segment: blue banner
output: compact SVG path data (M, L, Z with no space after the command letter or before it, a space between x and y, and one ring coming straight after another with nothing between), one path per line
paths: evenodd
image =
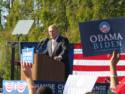
M29 94L28 91L28 89L26 81L20 80L3 80L3 90L2 94ZM64 88L65 82L57 81L34 81L35 85L34 87L37 89L42 86L46 86L51 88L53 92L53 94L63 94L63 90Z
M123 53L125 52L125 18L117 18L115 19L98 20L97 21L83 22L79 23L80 34L81 38L81 42L83 49L84 47L83 51L86 56L96 55L101 54L105 54L112 53L112 51L115 51L113 50Z
M20 80L3 80L3 90L2 94L29 94L27 85L26 81ZM63 94L63 90L64 88L65 82L59 81L34 81L35 85L35 87L36 89L40 87L41 86L46 86L51 88L53 92L53 94ZM104 84L102 83L96 83L93 90L97 93L95 94L108 94L108 92L109 84L105 83Z
M63 90L64 88L65 82L61 81L34 81L36 86L34 87L39 88L41 86L46 86L51 88L53 92L53 94L63 94Z

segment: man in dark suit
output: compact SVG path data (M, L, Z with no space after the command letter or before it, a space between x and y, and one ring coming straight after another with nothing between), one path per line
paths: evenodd
M41 46L46 46L42 52L42 54L45 54L57 61L61 61L65 64L66 72L66 78L68 77L69 71L69 56L68 58L69 50L69 42L67 38L60 35L59 32L58 28L57 26L53 24L54 25L50 25L48 28L48 30L49 38L45 39L44 41L45 41L43 45Z

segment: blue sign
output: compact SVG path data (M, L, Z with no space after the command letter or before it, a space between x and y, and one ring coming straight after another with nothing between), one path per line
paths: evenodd
M116 51L123 53L125 52L125 18L118 18L114 19L100 20L95 21L85 22L83 22L79 23L79 26L81 38L81 42L83 49L84 47L83 51L86 56L96 55L101 54L108 54L115 50Z
M27 85L26 81L20 80L3 80L3 90L2 94L29 94ZM34 81L35 85L36 90L37 89L42 86L46 86L51 88L53 92L53 94L63 94L63 93L65 82L61 81ZM94 92L95 90L96 94L108 94L108 92L109 84L107 83L96 83L93 89Z
M3 80L3 93L1 94L29 94L28 91L28 89L26 81L20 80L21 81L17 80L13 81L7 80Z
M32 63L33 65L34 61L34 48L24 48L26 49L22 49L21 59L21 63L22 62Z

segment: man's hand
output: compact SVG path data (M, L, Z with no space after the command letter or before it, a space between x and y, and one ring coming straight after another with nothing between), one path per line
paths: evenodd
M31 74L31 72L32 64L24 62L22 62L21 65L23 71L25 76L26 80L28 79L32 79Z
M54 60L59 61L63 60L62 59L62 57L60 56L56 56L55 55Z

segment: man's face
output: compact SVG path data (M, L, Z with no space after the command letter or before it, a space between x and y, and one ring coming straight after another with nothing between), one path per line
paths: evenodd
M56 38L58 34L58 30L55 28L49 27L48 29L48 33L50 37L50 38L55 39Z

